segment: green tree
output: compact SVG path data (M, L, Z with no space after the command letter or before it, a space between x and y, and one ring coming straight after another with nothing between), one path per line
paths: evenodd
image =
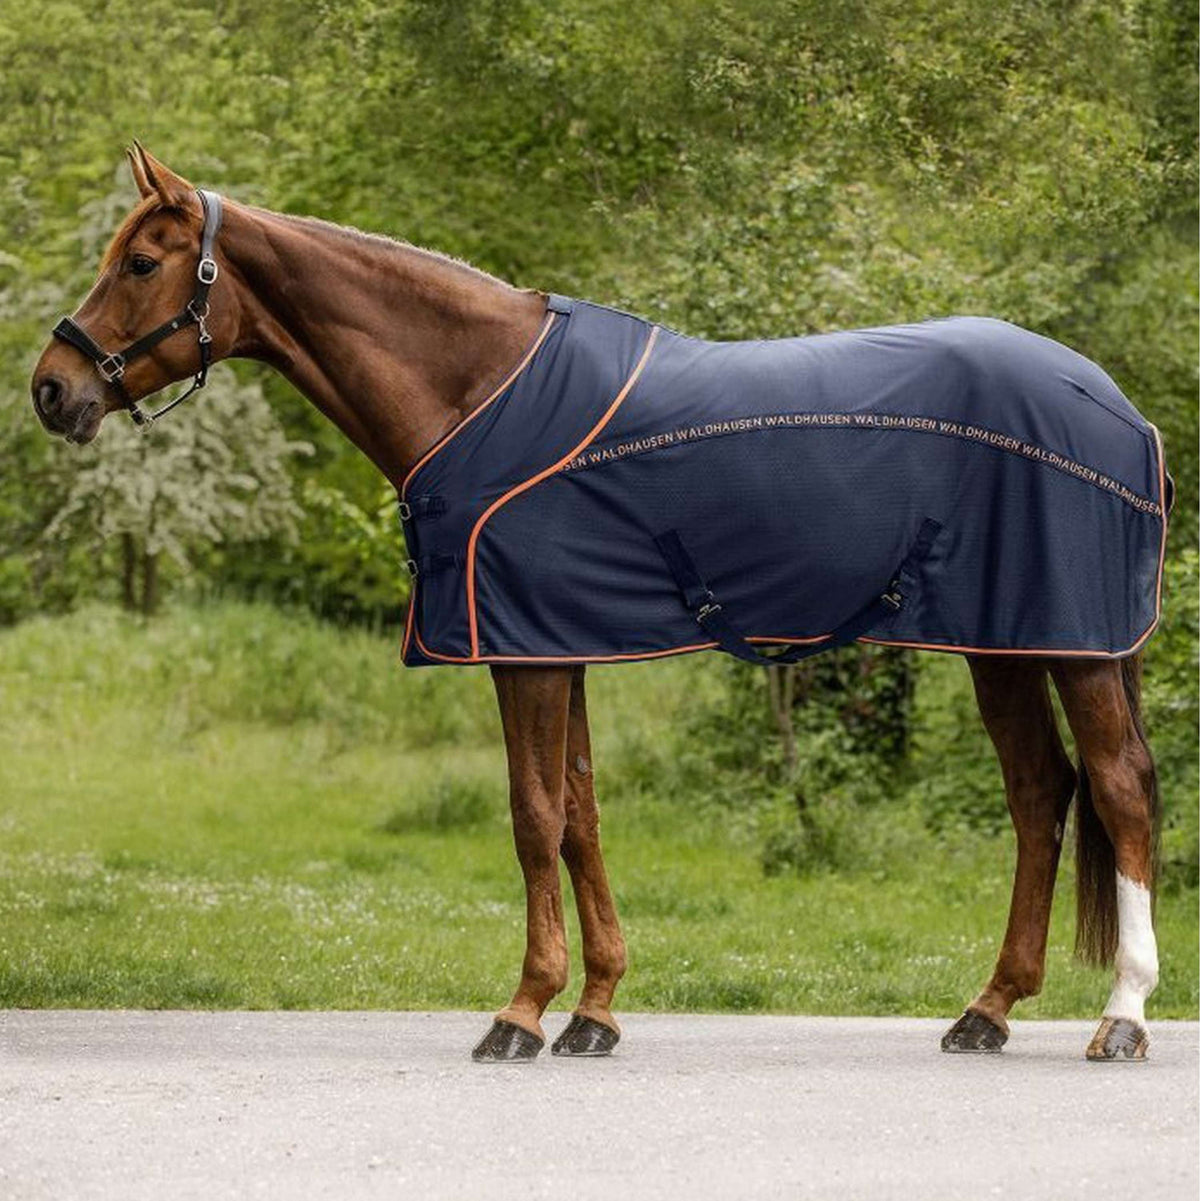
M151 614L159 603L159 560L166 554L182 571L191 568L194 551L221 542L244 543L276 536L294 537L300 512L288 466L289 459L312 448L286 438L256 383L239 384L230 370L215 369L207 389L188 409L179 410L144 434L135 425L110 423L103 438L85 448L66 483L63 503L46 527L45 540L97 544L120 540L122 597L126 607Z

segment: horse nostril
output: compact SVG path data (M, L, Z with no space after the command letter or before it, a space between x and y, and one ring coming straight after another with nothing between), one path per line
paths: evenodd
M64 390L61 383L55 377L46 377L36 384L34 391L35 399L42 413L48 413L60 402Z

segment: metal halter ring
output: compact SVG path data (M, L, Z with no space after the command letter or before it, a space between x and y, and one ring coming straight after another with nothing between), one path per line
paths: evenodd
M120 353L112 353L96 363L97 370L104 381L110 383L122 377L126 366L125 360Z

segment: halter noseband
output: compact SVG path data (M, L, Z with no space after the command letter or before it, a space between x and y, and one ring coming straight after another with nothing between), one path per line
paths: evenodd
M213 249L222 219L222 201L217 193L196 189L205 216L194 293L184 309L174 317L117 352L108 353L70 316L63 317L53 329L53 335L75 347L94 363L101 378L116 388L136 425L145 427L205 386L212 353L212 338L205 324L209 313L208 293L218 274L218 265L213 256ZM200 366L189 388L153 413L143 413L122 383L125 369L130 361L144 354L173 333L192 324L197 324Z

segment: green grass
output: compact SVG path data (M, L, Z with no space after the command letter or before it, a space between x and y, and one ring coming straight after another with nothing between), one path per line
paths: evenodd
M467 670L402 671L394 642L257 607L226 605L173 612L147 627L104 608L0 632L0 1006L494 1008L504 1003L515 981L523 946L523 895L507 822L503 753L487 672ZM713 663L703 657L591 671L589 681L607 860L630 946L631 969L620 995L621 1008L953 1015L987 977L1004 924L1013 853L1011 837L927 830L909 796L857 816L861 866L850 872L766 877L760 865L761 830L751 815L656 794L654 764L670 766L684 715L714 689ZM1163 894L1158 915L1163 973L1152 1014L1195 1017L1197 1010L1197 892L1184 886ZM1066 864L1054 916L1046 991L1021 1016L1096 1016L1107 994L1107 975L1071 962L1070 864ZM930 678L953 691L962 663L944 658ZM561 1003L569 1007L580 978L577 932L572 927L573 984Z

